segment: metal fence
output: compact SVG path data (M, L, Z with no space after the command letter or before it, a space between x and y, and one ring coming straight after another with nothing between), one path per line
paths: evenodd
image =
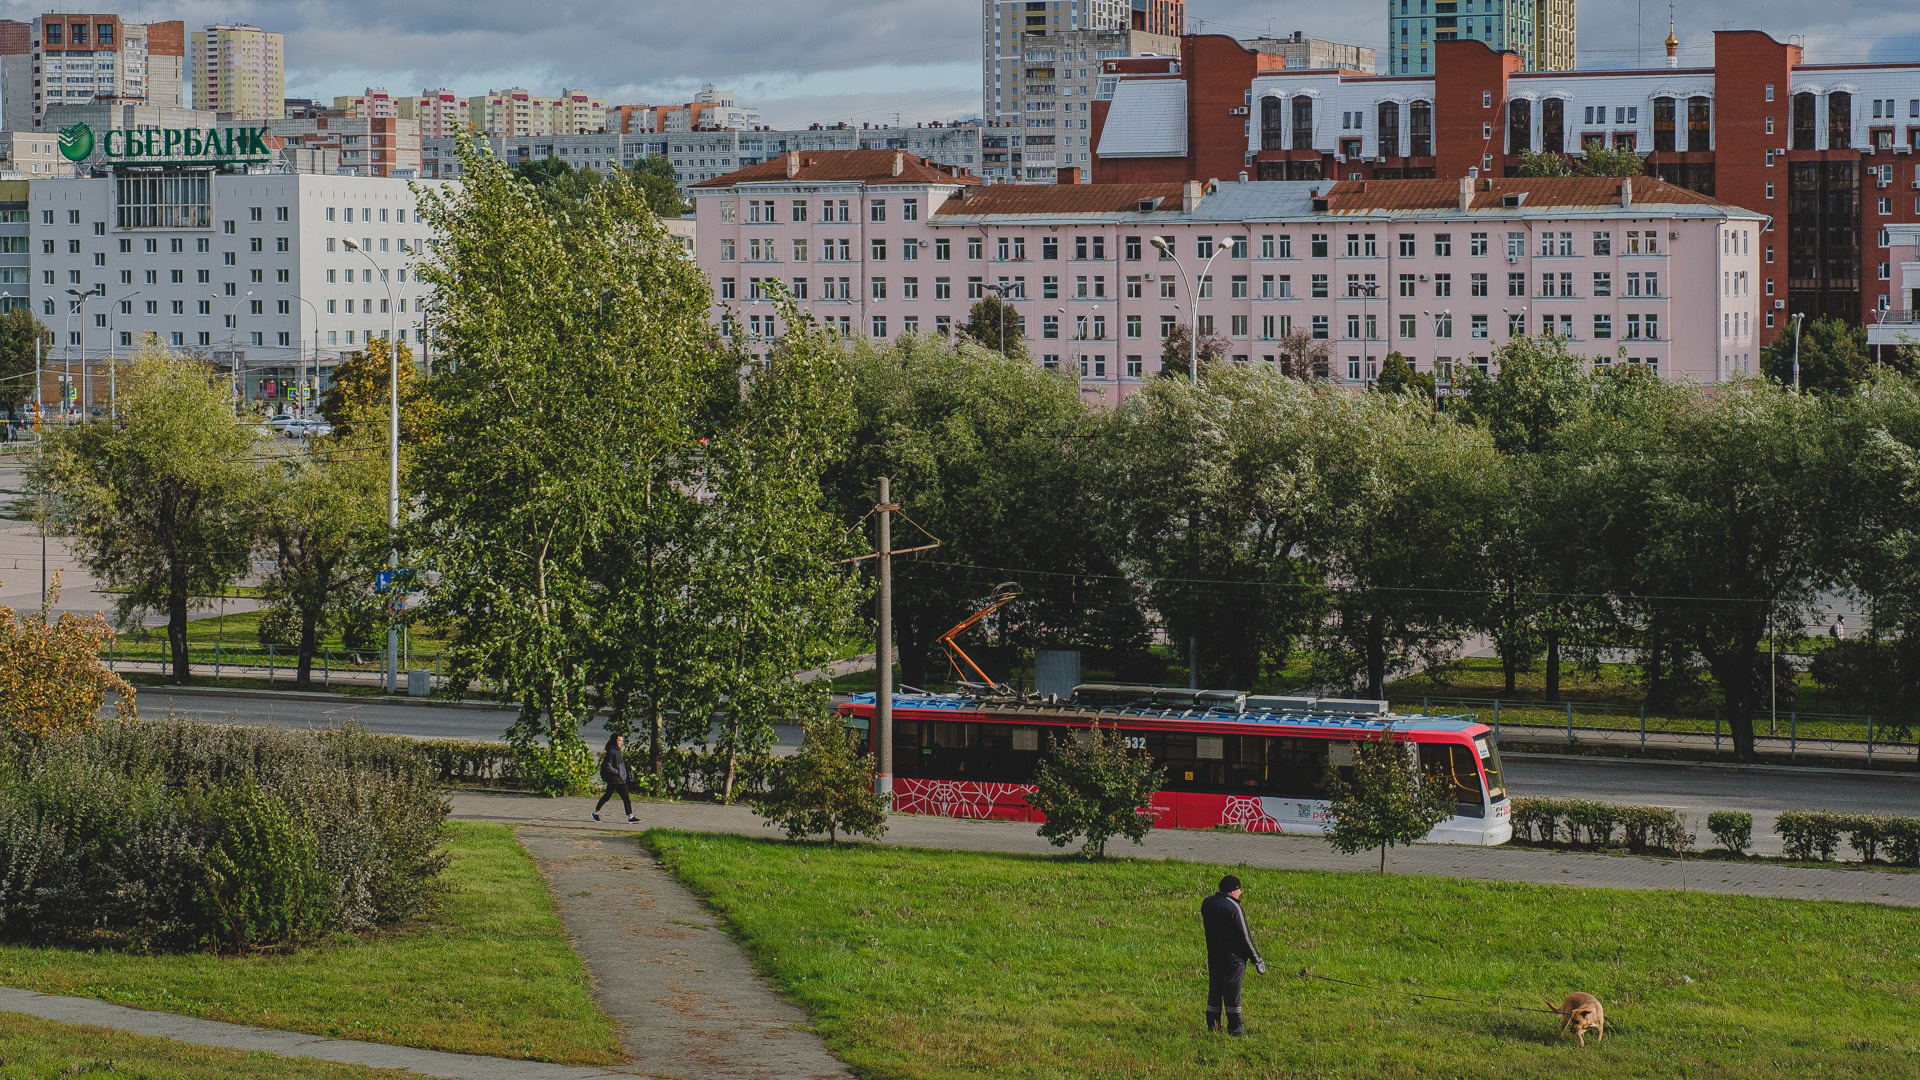
M1645 707L1582 703L1548 703L1497 699L1421 697L1422 712L1470 712L1495 729L1497 735L1533 741L1563 740L1570 745L1588 744L1726 750L1732 749L1732 730L1722 710L1689 714L1668 712L1648 713ZM1761 712L1754 717L1757 750L1796 758L1800 753L1861 758L1868 762L1908 759L1920 765L1920 744L1911 720L1888 721L1874 716L1790 711L1781 713ZM1400 701L1395 706L1408 708L1412 701Z
M210 669L213 677L264 678L270 685L283 680L290 683L297 677L298 650L284 646L227 643L217 643L189 649L191 667L204 673ZM354 650L323 648L316 652L311 676L325 688L337 680L348 685L380 682L384 676L385 653L383 647ZM171 663L165 643L137 643L133 648L125 648L115 641L100 655L110 670L166 672ZM414 653L402 661L402 672L431 663L431 686L437 689L441 681L442 655Z

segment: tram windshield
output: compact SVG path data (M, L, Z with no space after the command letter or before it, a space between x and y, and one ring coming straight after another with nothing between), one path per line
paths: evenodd
M1490 735L1484 734L1475 738L1474 744L1486 776L1489 796L1495 800L1504 796L1503 777L1496 740Z

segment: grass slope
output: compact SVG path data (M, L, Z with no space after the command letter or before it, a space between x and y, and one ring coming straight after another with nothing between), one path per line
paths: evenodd
M201 1046L89 1026L67 1025L16 1014L0 1013L0 1080L37 1080L59 1076L86 1076L93 1080L226 1080L235 1076L258 1080L372 1080L413 1074L297 1058L284 1058L264 1053Z
M449 825L450 891L435 917L362 940L349 938L283 955L236 956L201 954L143 956L21 946L0 946L0 983L44 992L98 998L120 1004L279 1029L456 1052L581 1064L603 1064L621 1061L615 1025L593 1002L586 970L568 945L537 867L506 826L455 821Z
M653 831L647 840L675 872L725 915L764 971L811 1016L833 1050L867 1076L908 1078L1331 1077L1349 1078L1883 1077L1920 1075L1920 1036L1909 1021L1920 979L1909 950L1915 912L1875 906L1240 868L1248 911L1272 973L1247 976L1248 1040L1204 1034L1205 967L1196 906L1215 884L1220 868L1169 862L1086 863L1067 859L872 847L825 848L743 838ZM1581 988L1605 1002L1610 1026L1604 1043L1579 1051L1549 1015L1386 995L1299 978L1300 967L1354 982L1534 1007Z

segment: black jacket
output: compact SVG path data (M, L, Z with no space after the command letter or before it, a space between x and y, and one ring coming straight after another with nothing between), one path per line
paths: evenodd
M622 749L616 741L617 736L610 736L604 749L601 761L600 772L603 781L609 784L614 784L626 781L628 776Z
M1252 941L1243 911L1238 901L1225 893L1216 893L1203 900L1200 910L1205 932L1209 963L1217 964L1238 961L1264 962Z

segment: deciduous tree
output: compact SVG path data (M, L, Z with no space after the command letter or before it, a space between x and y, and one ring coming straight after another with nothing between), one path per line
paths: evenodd
M1140 844L1153 825L1152 797L1164 781L1165 768L1156 768L1143 752L1130 751L1117 731L1094 724L1086 733L1074 732L1071 737L1052 739L1048 757L1040 762L1035 791L1026 796L1029 805L1047 817L1038 833L1055 847L1062 847L1084 835L1083 854L1094 859L1104 857L1108 840L1120 835Z
M785 829L790 840L825 833L833 844L841 831L876 839L887 829L886 813L889 797L875 792L872 759L853 751L846 729L837 718L823 717L806 721L803 744L798 752L773 764L766 790L748 797L754 813Z
M1001 353L1009 359L1025 362L1029 359L1025 338L1024 322L1017 308L995 296L989 296L973 304L969 310L969 318L961 331L964 336L982 347Z
M16 418L18 407L37 398L34 379L42 353L36 349L36 340L42 349L51 346L53 337L27 307L15 307L0 316L0 404L5 407L9 419Z
M250 569L262 498L259 463L262 436L257 425L234 416L228 378L199 361L176 357L151 344L134 357L120 387L121 422L91 421L48 435L45 452L30 472L30 483L44 499L49 530L73 539L78 560L117 598L116 611L123 626L144 610L166 615L172 680L183 685L190 678L186 631L189 609L223 590Z
M376 574L385 562L389 542L385 510L387 494L386 441L363 429L353 435L326 440L312 449L285 454L268 462L262 530L263 550L271 566L262 584L271 603L293 615L297 631L296 688L310 688L312 666L324 622L356 605L372 589Z
M385 440L389 432L393 371L390 365L390 342L376 338L335 366L329 389L321 396L320 411L333 426L336 437L353 440L363 434ZM400 341L398 379L400 410L400 437L404 451L423 442L432 430L434 407L409 345Z
M1343 776L1330 757L1326 781L1331 821L1324 835L1333 849L1348 855L1376 848L1380 849L1380 871L1383 875L1388 847L1417 843L1454 812L1453 790L1446 772L1437 769L1422 776L1416 766L1416 744L1386 732L1350 743L1352 754L1351 777Z
M1799 386L1803 391L1850 392L1868 381L1874 369L1864 326L1829 316L1821 316L1802 325L1798 342ZM1762 370L1767 377L1788 388L1795 385L1795 333L1789 324L1761 353Z
M1183 323L1175 325L1161 340L1161 366L1159 374L1162 378L1189 378L1196 364L1203 369L1210 364L1225 360L1231 347L1229 340L1217 334L1202 334L1198 341L1197 356L1193 347L1190 327Z

